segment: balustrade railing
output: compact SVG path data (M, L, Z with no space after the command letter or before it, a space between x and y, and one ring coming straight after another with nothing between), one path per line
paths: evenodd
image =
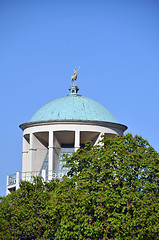
M53 179L60 179L58 180L62 179L62 178L65 174L65 172L61 170L60 172L54 171L48 171L48 176L47 180L49 181Z
M7 186L9 187L13 187L11 186L16 185L18 186L20 181L26 181L33 182L34 178L35 177L39 176L43 177L44 181L51 181L53 179L57 179L61 180L64 175L66 175L66 170L63 170L63 169L59 171L52 170L48 171L44 169L41 171L20 172L15 173L17 174L8 175L7 178Z
M34 177L41 176L40 171L32 171L28 172L22 172L21 175L21 179L22 181L26 181L33 182Z
M8 185L10 186L11 185L15 185L16 183L16 174L11 174L13 175L9 175L8 180Z

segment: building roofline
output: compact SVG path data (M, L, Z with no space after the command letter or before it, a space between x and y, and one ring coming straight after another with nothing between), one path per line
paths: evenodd
M125 125L118 123L102 121L98 121L84 120L49 120L47 121L43 121L29 122L21 124L18 126L23 130L27 129L26 128L38 126L47 125L65 124L76 124L85 125L83 124L90 125L94 125L106 127L114 127L122 130L123 132L127 130L128 127Z

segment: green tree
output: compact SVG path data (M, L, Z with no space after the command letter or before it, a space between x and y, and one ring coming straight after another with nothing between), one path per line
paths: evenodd
M90 142L86 144L84 149L80 149L70 157L68 155L65 160L67 162L66 166L70 169L68 173L70 179L66 179L52 192L52 196L47 209L50 219L54 224L55 228L53 233L54 239L145 239L158 239L159 227L159 217L158 198L159 190L158 181L159 173L158 169L159 165L159 157L157 152L149 145L147 141L138 136L133 137L129 134L123 137L117 136L114 138L104 138L100 145L94 147Z
M158 239L159 227L159 206L158 208L159 182L159 154L151 147L147 141L138 136L133 137L129 134L122 137L118 136L111 138L104 138L98 146L93 146L91 142L86 143L84 147L73 153L71 157L65 156L66 165L69 169L68 176L63 178L62 182L56 181L52 181L44 184L40 178L35 179L34 184L26 182L22 182L19 190L1 199L0 206L0 239L66 239L70 240L79 239L142 239Z
M54 181L47 183L43 183L42 178L38 177L31 183L23 180L20 184L20 188L15 192L13 192L5 197L1 198L0 207L0 239L41 239L43 236L43 234L46 230L46 220L45 211L48 201L50 198L50 190L51 192L56 184Z

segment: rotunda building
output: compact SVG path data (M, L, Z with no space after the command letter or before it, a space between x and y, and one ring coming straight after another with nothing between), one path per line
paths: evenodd
M65 153L71 154L73 151L77 151L78 148L83 147L86 141L91 140L95 145L100 139L102 134L106 137L112 137L116 135L122 135L127 128L125 125L118 123L112 114L103 105L92 99L84 97L79 94L78 86L74 85L70 87L68 96L58 98L47 103L38 110L32 117L29 122L21 124L20 127L23 131L22 169L22 173L16 173L14 190L17 189L20 179L31 181L32 176L42 176L45 181L51 180L53 178L61 178L67 172L67 168L61 169L64 163L61 156ZM13 189L13 185L10 180L10 176L7 176L7 193Z
M95 145L99 140L101 135L105 135L107 137L114 136L117 134L122 135L127 128L125 125L119 124L111 113L103 105L92 99L81 96L78 92L79 90L77 86L70 86L69 93L67 96L56 99L46 104L39 109L27 123L20 125L20 127L23 131L23 153L22 172L41 172L45 169L47 174L46 179L50 180L53 177L62 177L63 174L61 157L63 153L70 153L83 146L86 141L91 140Z

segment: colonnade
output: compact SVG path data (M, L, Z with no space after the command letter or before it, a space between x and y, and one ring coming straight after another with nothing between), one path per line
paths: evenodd
M69 148L75 151L81 147L85 142L89 140L93 142L93 144L97 144L101 137L101 135L105 135L107 137L118 135L123 135L123 133L127 128L126 126L121 124L115 123L104 122L88 121L49 121L45 122L25 123L19 126L23 131L23 139L22 162L22 172L17 172L16 174L8 175L7 178L7 194L12 191L18 189L20 180L32 181L31 176L36 176L40 173L43 178L47 180L51 180L56 172L58 165L61 148ZM44 167L45 159L47 159L47 171Z
M58 135L59 131L55 131L49 130L51 131L45 132L45 134L49 140L45 142L41 140L43 136L39 131L37 138L36 132L32 132L29 134L24 134L23 139L23 157L22 172L33 172L40 171L46 155L48 150L48 171L51 172L55 171L58 163L61 146L66 143L72 145L74 149L74 151L77 151L80 147L82 142L83 145L84 143L81 139L81 133L79 130L71 131L65 131L59 132L63 135L64 139L64 141L61 136L59 137ZM87 132L88 136L87 135L87 140L93 140L94 144L98 143L100 136L101 138L102 133L98 132ZM51 175L48 175L49 179L47 180L51 180ZM68 140L67 142L67 138L68 136Z
M39 123L40 124L35 123L23 124L21 127L23 131L23 148L22 172L27 172L38 171L42 170L43 163L47 153L48 153L48 165L47 169L51 172L56 171L57 165L58 163L61 146L71 144L75 151L87 141L90 140L96 145L102 134L108 136L122 135L124 130L125 130L125 126L120 124L103 122L78 122L80 121L74 122L57 122L53 121L55 122Z

